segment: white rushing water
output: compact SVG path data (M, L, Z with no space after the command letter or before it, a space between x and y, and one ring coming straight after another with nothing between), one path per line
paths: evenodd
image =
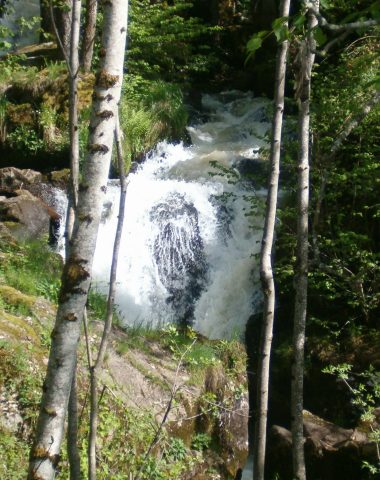
M118 269L116 304L125 325L157 327L169 322L184 322L192 325L197 331L210 338L229 338L243 335L247 319L259 306L258 267L256 256L259 250L263 220L262 210L258 209L253 217L245 215L249 206L247 197L263 198L264 190L254 189L252 181L247 181L241 173L244 170L260 170L259 150L267 145L264 136L269 127L267 120L268 99L254 98L250 93L228 92L224 94L203 96L203 106L208 121L188 128L193 145L161 143L137 170L129 175L124 226ZM119 193L118 181L111 181L109 186L97 243L93 269L93 286L103 292L107 292L113 242L117 220ZM227 175L210 176L210 172L221 172L210 164L215 161L223 168L231 168L237 183L231 184Z

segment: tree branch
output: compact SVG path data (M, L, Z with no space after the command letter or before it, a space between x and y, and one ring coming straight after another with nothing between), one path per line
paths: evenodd
M307 3L306 8L317 18L319 26L333 32L337 33L358 30L358 29L369 28L375 26L379 24L379 20L361 20L356 22L352 22L340 25L336 24L329 23L326 18L322 16L312 3Z

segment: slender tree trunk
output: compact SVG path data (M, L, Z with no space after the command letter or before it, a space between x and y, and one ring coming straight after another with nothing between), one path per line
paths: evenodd
M79 63L79 56L78 52L79 46L80 24L81 0L72 0L72 20L69 63L70 61L69 76L69 106L70 150L70 179L68 209L66 219L66 259L69 255L70 244L75 217L75 211L77 207L78 199L79 171L79 135L78 112L78 85Z
M293 365L292 378L291 412L292 418L293 462L294 476L295 480L306 480L306 472L304 454L303 419L303 387L305 331L307 307L308 271L308 221L309 199L309 154L310 132L310 108L311 74L315 56L315 43L312 30L317 24L317 20L314 14L309 11L308 31L307 38L301 43L299 55L299 69L297 81L297 98L299 106L299 130L298 134L299 142L298 175L297 222L297 261L295 283L296 296L295 301L293 340L294 361ZM319 0L314 0L313 5L319 9Z
M43 388L43 393L35 440L30 453L29 480L50 480L54 478L59 457L69 396L74 373L77 347L80 336L80 328L91 279L92 262L110 165L117 107L120 97L125 47L127 20L127 0L114 0L104 4L104 25L102 39L104 55L96 81L90 124L88 155L83 176L79 189L77 216L73 231L69 257L64 267L56 321L52 336L52 343L46 377Z
M120 174L120 199L118 220L114 244L113 253L110 276L110 282L106 315L103 333L96 362L90 371L90 390L91 394L90 409L89 457L89 465L88 480L96 480L96 445L99 403L98 398L98 377L103 365L109 337L112 325L114 301L116 286L116 279L118 260L124 219L126 192L126 182L124 168L124 162L121 143L119 123L117 118L115 129L115 138L118 160L118 166Z
M97 4L97 0L86 0L86 7L85 26L82 47L82 66L84 71L87 72L91 71L91 66L93 54L95 36L96 28Z
M67 446L70 469L70 480L81 480L81 470L80 455L78 447L78 413L77 390L77 382L76 367L75 365L70 395L68 410Z
M73 2L74 0L63 0L59 7L54 9L58 30L62 43L64 49L67 56L69 56L70 52L71 26Z
M78 54L80 30L81 0L72 0L71 21L71 25L69 82L69 111L70 145L70 175L69 196L65 234L66 234L66 259L69 258L70 248L72 233L78 201L79 173L79 136L78 113L78 80L79 58ZM77 386L76 365L75 363L73 378L70 393L68 411L68 423L67 442L68 456L70 467L70 480L79 480L81 477L80 455L78 447L78 425Z
M54 30L51 17L49 4L49 0L41 0L40 4L41 26L40 37L39 39L41 43L47 41L45 35L46 34L50 34L53 38L54 36Z
M273 119L271 149L270 159L271 171L269 181L265 219L260 260L260 274L264 298L263 321L261 332L260 348L258 364L257 395L254 446L254 480L264 480L268 404L270 359L272 342L275 302L275 289L272 265L272 254L278 195L278 187L280 163L281 140L283 116L288 44L287 39L278 46L276 73L275 97L274 101L275 109ZM280 7L280 17L289 17L290 0L282 0Z

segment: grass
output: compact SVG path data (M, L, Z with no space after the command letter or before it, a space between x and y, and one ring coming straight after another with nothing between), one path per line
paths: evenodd
M88 306L90 317L90 319L97 320L105 320L107 313L107 296L96 289L90 289L88 297ZM119 315L117 311L116 306L114 306L113 311L113 325L120 325L121 321Z
M42 296L53 302L57 302L60 284L60 280L62 267L62 260L60 256L50 251L47 246L43 241L34 241L30 243L15 245L6 244L0 240L0 252L3 256L3 260L0 267L0 278L2 282L28 295Z

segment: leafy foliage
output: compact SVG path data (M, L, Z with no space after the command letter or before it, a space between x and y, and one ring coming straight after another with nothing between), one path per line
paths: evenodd
M161 81L149 81L139 76L127 75L121 101L120 114L121 127L124 135L124 149L128 157L129 162L134 159L138 159L143 154L150 150L159 140L178 138L183 134L187 121L188 116L183 104L183 97L181 89L174 84Z
M206 40L215 29L208 26L200 19L190 15L194 3L183 0L177 0L173 2L151 2L147 0L134 0L131 4L127 66L130 73L136 75L140 75L147 79L155 80L159 79L172 82L186 82L195 74L208 72L211 66L217 62L212 51L207 45Z

